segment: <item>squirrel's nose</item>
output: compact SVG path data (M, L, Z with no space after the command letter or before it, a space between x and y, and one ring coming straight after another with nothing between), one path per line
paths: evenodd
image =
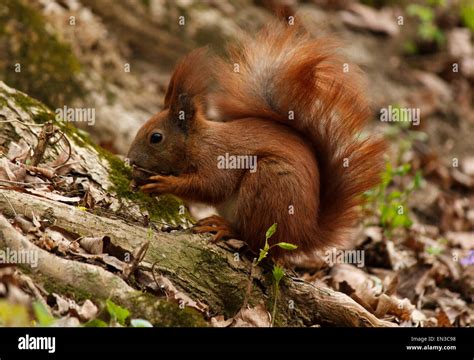
M126 156L125 161L131 166L136 165L136 159L135 152L132 147L129 151L127 155Z

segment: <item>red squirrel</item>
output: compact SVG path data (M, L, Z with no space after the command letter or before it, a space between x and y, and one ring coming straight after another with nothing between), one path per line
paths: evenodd
M243 35L241 41L229 48L229 60L213 56L204 48L193 51L176 66L165 95L164 109L146 122L138 132L127 157L134 168L133 174L142 191L153 194L173 194L183 199L214 205L219 214L198 222L194 232L215 232L215 240L231 236L242 239L256 252L264 246L266 230L277 222L277 230L268 243L288 242L299 246L292 254L311 255L314 250L340 245L359 216L357 207L362 203L362 193L378 184L383 165L384 141L377 138L360 139L359 135L371 114L363 89L363 77L358 67L337 54L337 41L325 38L313 39L301 27L277 22L269 25L255 35ZM256 167L251 169L222 168L218 162L227 157L256 157ZM283 259L288 252L275 246L270 253L274 259ZM207 118L209 104L218 112L218 121Z

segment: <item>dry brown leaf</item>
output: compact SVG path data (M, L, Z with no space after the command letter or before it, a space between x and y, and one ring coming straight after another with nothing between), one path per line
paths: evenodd
M60 233L67 239L71 242L76 241L79 237L79 235L68 230L62 227L56 225L52 225L50 226L46 226L50 229L56 231ZM33 217L33 222L35 223L35 217ZM36 222L40 223L41 222L37 221ZM50 224L48 223L47 223L48 225Z
M271 316L263 304L258 304L256 307L250 308L241 309L234 318L231 327L271 327Z
M80 320L75 317L67 316L56 320L55 321L53 325L55 327L71 327L75 328L80 327Z
M418 235L422 235L432 239L440 237L439 236L439 229L437 226L425 224L415 223L413 223L410 229L412 233L414 233ZM431 204L429 205L434 205L434 201L429 203Z
M29 233L34 233L38 231L39 231L39 227L35 226L32 221L23 215L16 215L14 219L14 226L15 226L21 229L24 234Z
M378 277L368 274L362 270L350 264L337 264L331 269L330 276L331 276L330 283L333 288L346 293L370 312L373 312L377 305L377 297L382 293L383 289L382 281Z
M446 237L454 246L458 246L463 249L469 250L474 249L474 232L446 232Z
M55 170L51 168L44 166L38 167L40 166L34 166L24 165L25 169L29 172L34 174L35 175L41 175L49 180L52 180L56 175Z
M56 168L58 166L65 164L65 162L68 158L68 152L64 150L63 150L56 156L55 156L53 160L47 164L48 166L52 168ZM62 174L60 175L64 175L66 174ZM64 168L66 167L65 165Z
M419 310L418 309L414 309L411 314L410 319L410 320L415 327L420 326L422 326L422 328L427 320L428 320L425 314Z
M31 302L31 296L26 293L19 287L13 284L9 284L8 289L7 296L3 299L11 303L20 304L27 306L29 306Z
M420 295L424 293L425 289L430 283L430 273L432 266L425 264L417 264L409 268L403 269L399 274L399 285L397 289L397 294L402 297L405 297L411 300L412 302L416 300Z
M436 320L437 318L437 326L440 327L452 327L452 324L449 319L445 312L443 310L439 310L437 313Z
M13 162L17 161L21 163L24 163L30 151L30 147L29 146L24 139L20 139L19 143L13 142L9 143L9 148L7 156L9 160Z
M37 245L49 251L53 249L64 255L71 251L77 251L78 247L79 247L77 243L71 241L62 233L58 231L54 230L50 228L46 228L43 233L37 241Z
M11 181L19 182L23 182L27 173L25 169L21 166L13 163L4 157L0 159L0 179Z
M472 188L474 185L474 181L472 177L470 176L465 174L457 169L452 168L454 169L451 170L451 175L453 180L455 180L458 184L463 186L467 188Z
M89 191L86 191L84 196L83 199L84 206L88 209L94 209L96 206L96 202L94 198Z
M116 270L120 272L123 272L127 265L126 263L122 261L115 257L108 254L89 254L84 252L78 251L70 251L70 254L78 256L83 258L86 259L94 261L98 261L106 265L110 266ZM80 249L83 251L85 250Z
M386 313L396 315L400 319L404 321L410 320L411 314L416 307L411 303L409 299L405 298L404 299L400 299L394 296L391 296L387 299L389 303L388 309Z
M41 177L34 175L30 175L27 171L23 181L26 183L30 184L34 184L40 186L44 186L46 189L47 187L47 181L43 180ZM50 191L49 188L48 191Z
M75 181L79 189L85 192L84 201L85 205L89 208L93 208L99 204L105 205L111 202L107 193L103 191L98 189L96 185L87 178L79 178Z
M356 291L359 289L367 287L367 284L369 280L369 274L358 268L352 265L348 264L337 264L332 267L330 274L331 278L331 284L334 288L339 289L339 284L345 281L349 285Z
M104 236L100 237L84 237L78 241L82 248L86 250L89 254L103 254L104 252L105 245L104 240L106 241L110 241L110 238L107 236Z
M211 326L221 328L228 327L233 323L234 319L232 318L230 318L226 320L225 319L223 315L217 315L219 316L212 317L210 320Z
M471 43L471 31L467 28L454 28L448 32L447 37L447 46L449 54L453 59L459 59L470 56L474 53L473 47Z
M392 240L386 240L386 248L391 265L391 268L396 271L409 267L417 263L417 260L413 251L410 251L401 247L396 247Z
M54 313L60 316L68 315L78 318L82 321L88 321L95 318L99 311L98 307L92 302L87 298L82 305L78 305L74 300L65 298L57 293L52 293L49 297L50 300L49 303L53 303L53 309Z
M452 255L438 254L437 257L438 260L448 268L450 281L458 281L460 278L460 270L458 261L454 261L453 257Z
M461 290L465 298L472 303L474 302L474 267L471 263L471 266L467 266L463 271L463 272L460 283L461 287Z
M48 297L54 300L52 301L48 301L48 302L53 308L54 313L58 315L64 315L68 313L70 308L70 305L71 301L67 299L56 293L53 293Z
M392 306L392 302L389 296L385 294L381 294L378 298L378 301L377 306L375 310L374 315L379 318L382 318L388 313Z
M400 29L396 22L391 9L386 8L378 10L368 6L357 3L353 3L348 7L348 11L341 12L341 20L345 23L356 28L368 30L378 33L383 33L392 36L398 35Z
M364 228L364 235L368 238L372 239L372 241L377 242L382 241L383 236L382 233L382 228L378 226L372 226Z
M474 176L474 156L466 156L468 157L464 157L461 161L461 166L462 170L466 175L470 176Z
M168 298L173 300L177 302L178 304L194 308L203 313L207 313L208 309L208 306L199 301L195 301L186 294L178 290L172 283L169 279L162 275L155 275L156 281L161 290L165 292Z
M231 249L235 250L239 250L247 244L243 241L235 239L230 239L226 241L225 240L225 244L229 246Z
M391 295L396 292L399 282L399 277L398 273L394 271L381 268L370 268L370 273L374 275L382 281L383 288L383 292L388 295Z
M434 292L430 294L425 297L425 302L429 303L433 303L437 304L446 315L448 317L450 324L455 324L455 322L463 317L469 318L470 316L466 302L460 298L460 294L451 291L447 289L441 288L436 288Z
M87 298L84 303L80 306L78 310L78 314L81 320L84 321L88 321L94 319L97 315L99 311L98 307L91 301Z
M452 92L451 88L447 82L437 75L430 72L417 70L413 72L415 79L417 80L429 90L439 97L442 102L452 101Z
M27 189L26 192L32 194L46 198L52 200L60 202L71 203L78 203L81 199L81 198L77 196L71 197L64 196L56 193L44 191L45 190L33 189Z

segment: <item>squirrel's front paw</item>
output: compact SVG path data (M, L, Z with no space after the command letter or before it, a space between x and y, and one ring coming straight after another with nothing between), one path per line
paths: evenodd
M145 193L154 194L159 194L172 193L174 189L172 176L155 175L148 178L148 181L152 181L145 185L140 187L140 190Z

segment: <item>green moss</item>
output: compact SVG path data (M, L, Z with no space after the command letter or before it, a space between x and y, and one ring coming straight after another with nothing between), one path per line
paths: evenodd
M142 5L148 9L149 9L151 4L150 5L151 0L141 0Z
M36 280L40 280L43 285L44 289L49 293L55 293L60 294L67 297L75 300L76 302L81 303L86 300L95 298L95 295L81 289L74 287L70 285L66 285L53 280L39 273L34 275Z
M49 110L39 101L21 92L15 92L13 93L7 93L6 95L14 100L15 104L23 110L29 112L31 112L32 108L37 108L41 109L45 111Z
M150 216L151 220L163 220L167 221L174 220L178 218L184 218L190 221L190 217L188 213L183 214L179 214L179 209L183 204L180 200L173 196L166 195L160 197L159 201L154 197L138 192L132 191L130 188L130 184L132 177L132 175L130 167L126 166L123 161L112 155L101 150L101 154L106 158L110 165L110 173L109 178L113 184L112 191L114 191L119 197L131 200L139 205L142 209L147 210Z
M73 54L69 45L62 42L47 30L47 22L39 11L29 2L22 0L3 0L0 5L0 47L3 51L0 60L0 77L4 79L6 83L36 97L49 106L56 107L83 95L82 87L77 79L77 75L80 71L81 67L79 62ZM16 63L21 66L21 71L17 71Z
M152 295L144 293L138 293L137 297L131 298L125 303L119 299L115 299L120 305L125 307L133 314L131 316L142 317L151 322L154 326L165 327L208 327L208 323L204 320L203 315L196 310L188 307L181 308L178 304L168 301L158 300Z
M45 112L41 112L35 115L34 116L34 122L40 124L41 124L45 123L51 119L51 115Z
M196 242L191 242L187 248L187 253L192 260L195 271L191 270L192 274L208 273L213 275L205 278L195 278L195 284L201 284L195 289L195 293L201 293L201 285L204 292L208 288L215 288L215 284L219 284L217 290L220 294L217 304L213 303L211 307L218 312L223 314L227 317L232 317L240 310L245 299L248 282L246 277L243 281L238 281L236 277L233 281L229 281L228 274L226 271L220 271L215 269L225 269L229 267L229 263L227 259L211 251L206 250L202 245ZM261 299L257 288L252 288L252 294L249 299L249 304L253 306L257 305L257 299ZM173 256L169 255L166 259L162 259L162 256L155 253L150 258L160 258L161 265L166 267L166 261L173 261ZM179 272L174 277L181 278ZM189 284L180 284L188 288Z
M202 317L202 315L192 308L186 307L182 309L177 305L173 303L169 302L162 301L157 303L156 307L158 311L162 318L160 326L167 326L190 327L207 327L208 325Z
M147 211L152 221L163 221L168 222L183 219L190 222L191 218L187 210L184 215L179 213L180 206L183 206L182 201L175 197L170 195L160 196L159 199L140 192L135 192L130 189L130 185L132 178L131 169L120 159L106 150L95 144L91 141L86 132L79 130L69 123L65 123L61 122L61 127L69 137L73 139L79 147L89 146L95 149L101 159L105 159L110 165L109 179L113 184L109 191L116 193L119 198L131 200L139 206L143 210Z
M0 108L2 108L6 106L7 106L8 103L7 102L5 98L1 97L0 98Z
M77 145L81 147L91 147L96 151L101 159L105 159L110 164L110 169L109 178L113 185L107 190L114 192L122 199L128 199L139 205L142 210L146 210L149 214L152 221L165 222L180 222L177 220L192 221L187 209L183 215L179 213L180 207L184 205L181 200L171 195L161 196L158 199L139 192L135 192L130 189L130 184L132 176L130 167L126 166L124 162L116 156L92 142L87 132L77 128L71 122L57 121L54 113L49 110L45 105L21 92L17 92L12 94L3 92L4 95L13 99L16 105L29 114L35 122L41 124L51 120Z
M208 326L201 313L194 309L187 307L181 309L177 304L162 300L158 300L155 296L137 291L137 297L130 296L126 301L116 296L112 297L114 302L128 309L131 313L132 317L139 318L144 318L149 321L155 326L172 327L204 327ZM72 299L78 303L81 303L88 299L96 301L99 300L105 301L107 299L101 298L97 298L97 294L93 294L78 287L64 284L59 282L39 273L33 273L26 267L21 267L22 271L32 276L36 282L40 283L48 293L56 293L66 297Z
M3 106L8 106L7 98L12 99L16 107L21 108L22 110L30 115L35 123L42 124L48 121L54 121L54 114L44 104L37 100L25 94L20 91L16 91L12 93L6 92L0 89L0 104L3 104Z

